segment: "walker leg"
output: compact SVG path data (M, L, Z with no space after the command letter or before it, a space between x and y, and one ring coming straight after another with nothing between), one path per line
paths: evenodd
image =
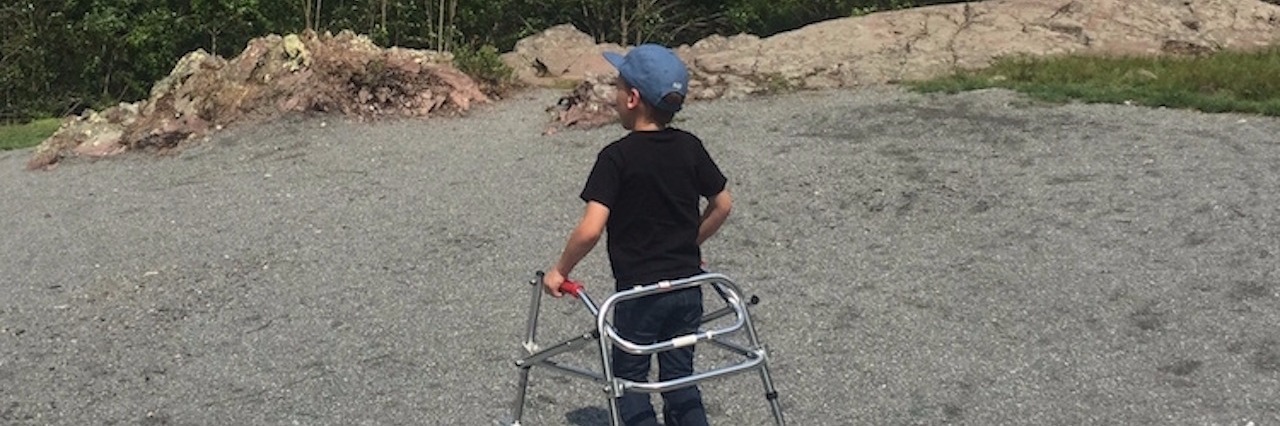
M606 394L611 426L622 426L618 403L618 398L621 397L623 392L621 387L614 375L611 363L611 356L612 344L609 338L606 337L607 330L599 330L601 337L598 341L600 350L603 376L606 388L604 390Z
M539 272L534 280L530 280L531 288L531 299L527 321L526 337L523 346L527 354L531 354L537 351L536 338L536 331L542 291L542 281L543 273ZM521 423L530 372L532 365L524 365L519 367L518 385L516 397L513 403L512 411L511 426L519 426Z
M765 357L760 366L759 370L763 386L765 390L765 397L769 404L771 412L775 420L776 425L783 426L786 424L778 397L779 396L777 392L770 374L767 350L761 343L753 324L750 319L750 315L748 315L745 322L747 332L751 347L755 348L764 349Z
M519 368L519 375L517 393L512 410L511 426L519 426L521 423L527 387L530 370L530 368Z
M783 426L786 424L778 398L778 394L770 375L767 358L761 363L760 374L766 393L765 394L766 399L770 405L770 409L775 421L776 425Z
M769 370L768 361L767 350L765 350L766 355L760 366L759 371L765 392L765 397L770 405L770 409L775 421L778 426L785 426L785 421L778 398L778 394L776 390ZM749 314L745 320L745 326L747 329L751 347L753 348L766 349L761 344ZM728 301L728 296L723 288L718 283L712 286L722 299ZM758 299L753 296L748 304L753 305L758 303Z
M542 281L545 273L538 272L534 280L530 280L531 290L531 299L527 321L526 337L524 344L526 351L530 354L536 351L536 333L540 307L540 300L542 293Z

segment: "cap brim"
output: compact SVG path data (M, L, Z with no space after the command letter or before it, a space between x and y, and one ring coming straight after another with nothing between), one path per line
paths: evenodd
M602 54L605 59L616 69L620 71L622 67L625 62L625 58L621 55L617 53L613 52L603 52Z

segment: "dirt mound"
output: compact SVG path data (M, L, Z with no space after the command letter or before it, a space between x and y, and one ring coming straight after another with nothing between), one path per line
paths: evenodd
M51 168L62 158L73 155L100 157L138 149L168 150L229 125L273 118L288 113L316 111L337 113L364 118L392 116L420 117L435 114L452 114L468 110L473 103L489 101L475 81L452 66L450 55L427 51L378 47L367 38L345 31L335 35L309 32L299 35L272 35L252 40L240 55L229 60L198 50L181 58L170 75L155 84L148 99L130 104L122 104L101 112L89 111L66 120L58 132L39 146L28 164L29 169Z
M960 70L986 67L999 57L1011 55L1047 55L1071 53L1149 55L1195 55L1221 50L1251 49L1280 41L1280 6L1253 0L991 0L915 8L826 21L765 38L742 34L727 37L715 35L675 50L691 68L690 99L734 98L780 90L845 88L931 78ZM626 52L614 44L593 44L590 37L569 26L559 26L530 37L502 58L523 81L534 85L571 80L591 87L605 81L613 70L599 58L602 51ZM579 86L557 104L552 129L596 125L612 121L610 93Z

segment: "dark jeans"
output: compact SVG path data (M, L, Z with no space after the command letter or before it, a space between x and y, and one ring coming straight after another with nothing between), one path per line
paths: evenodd
M619 303L614 310L613 324L620 336L637 344L649 344L692 333L697 330L703 311L701 287L667 293L662 293ZM700 426L708 424L699 389L693 386L661 394L664 402L663 418L665 426ZM619 413L625 425L658 425L649 394L628 392L618 399ZM660 382L693 374L694 346L681 348L657 353ZM652 355L631 355L615 347L612 352L612 367L616 377L637 382L647 382Z

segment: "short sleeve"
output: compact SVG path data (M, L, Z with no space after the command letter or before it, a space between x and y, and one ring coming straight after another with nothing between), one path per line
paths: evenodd
M619 162L610 149L606 148L599 153L580 196L583 201L595 201L613 209L618 194L621 182L621 174Z
M699 194L705 197L709 197L718 194L725 189L727 183L727 179L700 141L698 144L697 162L695 166L697 183L697 187Z

